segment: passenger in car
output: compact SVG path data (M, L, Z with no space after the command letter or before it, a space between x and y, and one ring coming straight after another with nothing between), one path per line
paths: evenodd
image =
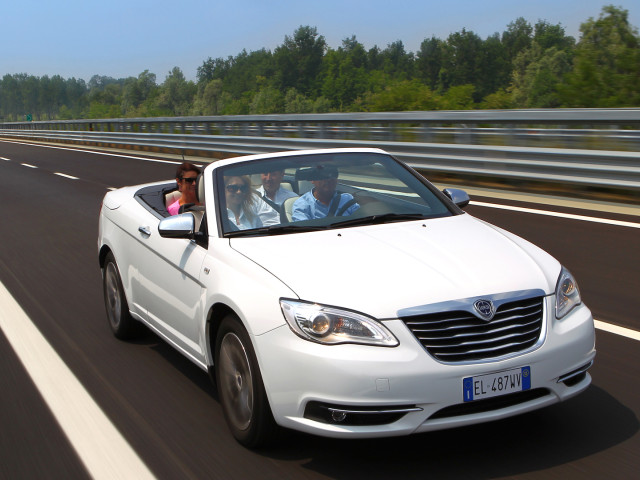
M192 204L201 205L197 200L196 191L196 182L197 176L201 173L201 169L192 163L186 161L178 166L176 173L176 180L179 192L182 194L178 199L167 207L167 209L170 215L175 215L179 213L180 206L186 204Z
M308 169L305 175L315 187L303 195L293 204L292 217L292 221L298 221L322 218L329 216L343 216L350 215L360 208L359 205L351 194L336 192L339 170L332 166L320 166Z
M299 196L295 192L286 189L281 186L282 181L284 177L284 170L268 171L261 174L261 178L262 186L257 189L258 192L267 203L277 210L279 210L286 199Z
M280 220L279 213L266 203L255 190L251 190L251 181L249 176L230 176L224 178L226 206L229 220L233 226L240 230L255 228L279 224Z

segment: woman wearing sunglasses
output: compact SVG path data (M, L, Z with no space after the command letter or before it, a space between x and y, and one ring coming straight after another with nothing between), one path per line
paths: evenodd
M171 215L175 215L179 213L180 206L186 204L201 204L197 201L196 190L196 180L201 171L200 168L189 162L184 162L178 166L176 174L176 180L181 197L166 208Z
M250 229L279 224L279 214L264 201L260 197L255 191L251 189L251 182L249 176L230 176L224 178L226 204L229 220L234 226L240 230Z

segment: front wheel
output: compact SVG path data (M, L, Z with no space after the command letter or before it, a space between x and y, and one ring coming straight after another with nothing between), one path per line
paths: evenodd
M103 271L103 291L106 311L110 326L113 333L118 339L130 339L136 337L140 332L140 325L130 314L118 268L113 255L110 251L106 256Z
M219 396L228 425L237 441L250 449L266 445L275 435L277 428L268 401L254 351L247 332L236 316L230 315L223 319L216 340L217 361L215 370Z

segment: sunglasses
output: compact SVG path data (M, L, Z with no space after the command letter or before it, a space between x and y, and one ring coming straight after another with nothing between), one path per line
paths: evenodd
M226 186L226 190L231 193L246 193L248 190L248 186L244 185L235 185L231 184Z
M197 178L198 177L189 178L191 177L181 177L181 180L187 183L192 184L196 182Z

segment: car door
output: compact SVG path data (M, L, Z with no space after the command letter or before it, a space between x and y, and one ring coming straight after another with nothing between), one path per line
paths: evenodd
M207 253L206 249L192 241L186 239L162 238L155 227L155 231L149 230L146 240L146 244L154 259L140 266L139 274L146 287L144 302L149 322L186 354L202 363L204 357L200 336L200 326L203 316L203 285L200 280L202 273L202 266Z

